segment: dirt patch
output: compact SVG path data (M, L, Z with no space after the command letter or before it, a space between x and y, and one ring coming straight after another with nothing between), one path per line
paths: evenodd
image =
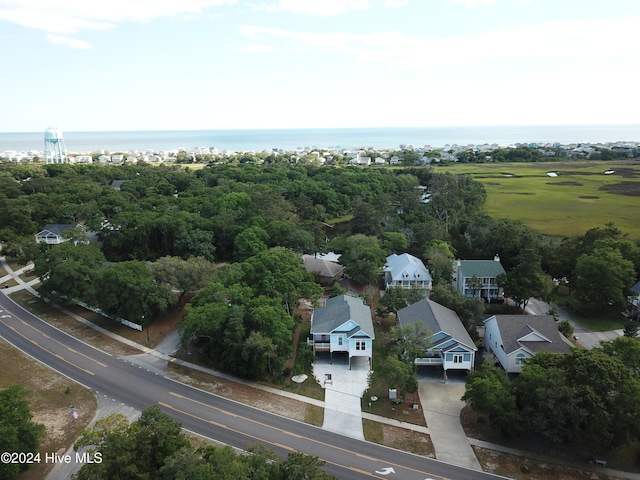
M586 199L598 199L601 197L596 196L586 195L582 195L577 198Z
M587 463L587 456L581 448L552 444L543 439L524 435L516 438L506 438L497 431L492 429L485 417L479 415L467 406L461 411L460 420L467 437L533 453L551 460L545 461L521 457L498 451L472 446L481 465L485 471L516 479L557 480L579 480L587 478L600 479L610 479L614 477L594 475L593 466ZM608 467L616 469L614 462L609 462Z
M87 343L103 350L113 355L128 355L139 354L140 351L128 346L105 335L71 317L38 298L33 296L23 289L11 295L11 298L32 313L50 324ZM82 316L90 321L99 315L81 308L77 307Z
M640 182L623 182L614 184L604 185L598 189L609 193L621 195L634 196L640 196Z
M306 403L254 388L244 384L235 382L198 371L192 370L170 362L165 372L167 377L178 381L227 398L296 420L304 422L307 416L307 409L310 405Z
M548 185L561 186L583 186L583 183L575 181L561 181L559 182L547 182Z
M96 412L97 402L93 393L20 352L8 344L4 340L0 340L0 365L11 365L11 368L0 369L0 389L16 383L21 384L31 392L29 399L34 421L45 425L46 435L39 450L42 456L48 452L62 453L72 446L80 431L88 425ZM34 480L44 478L52 465L42 464L35 464L16 478L22 480ZM72 418L71 404L79 415L77 419Z
M561 466L538 461L477 447L473 447L476 455L484 471L492 473L513 479L520 480L528 480L532 479L541 480L578 480L591 479L595 480L604 479L612 479L612 477L601 475L594 471L586 471L565 466Z
M435 458L435 451L429 435L385 424L383 424L383 444L387 446L412 453L419 455Z
M640 173L637 169L629 168L622 168L616 167L613 174L610 175L614 175L621 176L624 178L635 178L640 177Z

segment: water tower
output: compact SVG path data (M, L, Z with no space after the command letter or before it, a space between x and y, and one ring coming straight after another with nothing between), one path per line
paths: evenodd
M47 164L51 164L68 163L66 148L61 130L56 128L49 128L44 132L45 150L45 158Z

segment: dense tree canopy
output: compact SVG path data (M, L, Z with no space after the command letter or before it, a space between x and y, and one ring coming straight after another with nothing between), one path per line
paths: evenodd
M640 342L636 339L621 336L613 342L591 350L575 349L564 355L540 352L527 361L520 376L513 381L508 379L504 372L495 368L487 367L470 375L464 399L477 411L486 415L493 426L506 434L514 435L524 431L537 434L554 443L579 442L595 453L614 447L625 446L640 436L640 413L635 405L640 391Z
M86 301L94 298L95 290L95 280L96 272L103 267L106 261L101 251L95 245L81 244L76 245L72 242L66 242L58 245L44 246L42 251L35 260L34 272L43 280L41 291L49 296L64 297Z
M183 434L180 425L155 405L144 410L139 419L130 424L122 414L114 414L98 420L94 426L83 431L74 446L74 450L93 454L100 453L101 462L85 463L74 478L78 480L106 479L135 480L142 479L175 480L210 480L219 478L245 480L297 480L303 478L314 480L329 480L333 478L321 469L323 462L317 458L293 452L285 459L281 459L272 451L262 446L248 446L249 455L236 452L231 446L220 447L208 446L195 449Z
M29 393L26 389L19 385L12 385L0 390L0 452L12 452L35 453L45 435L45 426L32 421L32 416L27 398ZM23 462L14 463L2 461L0 465L0 480L12 480L22 471L28 468L30 464Z

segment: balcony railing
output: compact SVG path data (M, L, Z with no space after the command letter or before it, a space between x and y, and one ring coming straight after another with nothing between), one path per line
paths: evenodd
M442 365L443 363L443 358L441 357L421 357L415 359L415 364L418 365Z

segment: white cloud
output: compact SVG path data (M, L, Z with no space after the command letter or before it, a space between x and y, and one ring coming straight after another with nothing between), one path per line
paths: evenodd
M640 18L550 22L527 27L504 29L473 36L462 37L428 38L413 37L401 32L380 32L367 34L298 32L275 28L252 26L242 26L241 31L244 35L280 50L301 49L332 52L337 54L354 56L362 62L386 64L397 69L413 70L461 65L473 66L491 62L531 59L572 63L581 62L585 64L614 58L626 58L630 61L640 61L637 45L640 44L640 22Z
M478 6L479 5L486 5L490 4L495 3L495 0L449 0L450 3L456 5L462 5L468 8L473 8Z
M289 12L328 16L333 15L338 15L344 13L348 10L363 10L371 7L369 0L279 0L278 3L262 7L269 11L287 11Z
M408 0L386 0L385 5L391 7L398 7L403 6L408 4Z
M72 34L86 31L105 30L111 28L117 23L130 21L139 22L149 21L155 18L179 15L189 15L200 14L210 7L235 4L236 0L91 0L0 0L0 20L4 20L30 28L41 30L52 33L61 33Z
M271 47L266 45L258 44L250 44L238 49L243 52L256 53L269 53L274 51L275 50Z
M70 47L75 49L86 50L91 49L92 45L88 42L70 37L62 35L54 34L47 34L47 40L51 43L57 45L61 45Z

